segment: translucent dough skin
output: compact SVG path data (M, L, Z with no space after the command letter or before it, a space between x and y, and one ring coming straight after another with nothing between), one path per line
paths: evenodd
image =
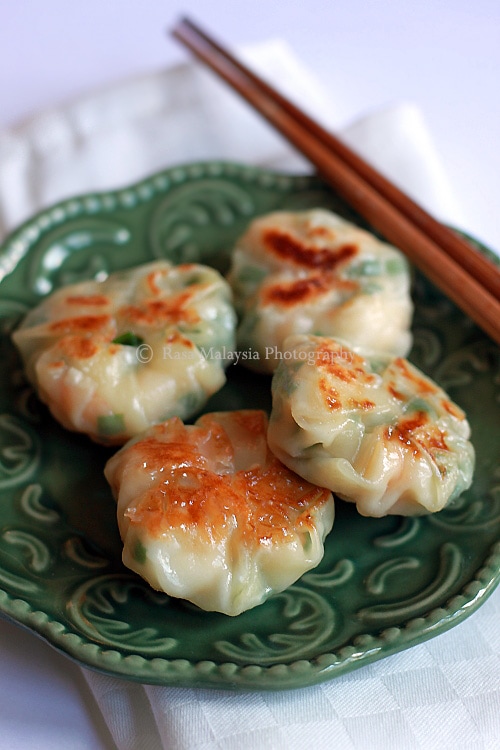
M105 444L122 444L151 425L174 415L186 418L199 411L207 399L225 383L225 351L233 350L236 322L229 285L214 269L195 264L173 266L165 261L159 261L110 275L105 281L88 281L65 287L57 291L30 312L12 337L24 361L27 376L55 417L67 429L85 433L98 442Z
M322 560L324 538L333 525L334 505L331 493L302 480L277 460L268 449L266 441L267 416L259 410L205 414L193 425L184 425L178 417L153 427L124 446L106 465L105 474L117 501L118 524L124 545L123 562L146 579L153 588L190 601L204 609L234 616L261 603L275 592L282 591Z
M281 461L301 476L328 488L342 499L356 503L358 511L364 516L415 515L439 511L471 485L474 466L474 450L469 440L470 428L462 410L450 400L446 393L405 359L378 355L359 356L343 342L321 337L295 336L285 341L290 358L282 361L272 380L273 404L268 433L269 446Z
M276 212L256 219L236 244L232 257L232 265L227 278L233 289L236 307L241 318L237 334L238 348L242 351L255 350L260 356L245 360L246 365L262 372L272 373L280 362L274 351L282 351L284 339L293 334L315 334L342 338L356 348L371 347L376 340L378 350L397 356L406 356L411 346L410 326L413 308L409 292L410 278L408 265L403 255L395 248L333 213L321 208L303 212Z

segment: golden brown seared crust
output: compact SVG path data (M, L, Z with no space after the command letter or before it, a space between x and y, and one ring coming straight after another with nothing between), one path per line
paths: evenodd
M285 464L309 481L313 479L342 498L355 503L363 515L380 517L387 514L414 515L441 510L452 499L470 486L474 465L474 449L469 440L470 428L461 409L453 403L442 389L408 361L375 352L360 354L350 350L346 344L324 337L301 335L285 340L290 356L283 360L273 382L273 407L268 435L270 447Z
M245 365L260 372L274 373L283 352L283 342L288 336L301 333L342 338L360 350L376 347L380 352L397 356L407 354L411 344L410 327L412 308L409 286L410 279L408 265L399 251L368 232L327 210L317 208L300 212L278 211L256 218L235 245L231 267L227 278L233 289L236 309L241 316L236 338L239 349L258 353L256 357L247 357Z
M234 349L236 318L232 304L230 288L218 272L201 264L186 264L176 267L166 261L154 262L115 273L103 280L89 280L58 289L30 311L21 325L13 334L13 339L23 358L28 379L34 384L40 397L65 428L87 434L94 440L107 444L122 444L151 425L175 414L185 419L200 410L208 397L225 383L226 352ZM217 355L210 359L204 355L204 347Z
M143 300L140 304L124 306L118 310L117 316L126 320L130 325L151 326L155 327L167 323L180 323L195 324L200 321L200 316L190 307L196 291L192 288L173 295L168 299L151 299Z
M258 410L206 413L191 426L174 417L150 428L118 451L107 463L105 473L117 502L117 518L123 545L123 562L158 590L189 601L205 610L222 612L232 617L260 604L272 595L285 589L321 561L324 553L324 541L334 522L334 501L331 493L300 478L280 462L270 451L267 442L268 419L265 412Z
M110 300L107 296L103 295L93 294L94 295L89 295L71 295L67 296L66 301L69 305L86 306L97 306L95 307L110 305Z
M148 436L125 449L130 465L160 478L127 514L131 523L140 525L150 536L159 537L165 530L188 526L195 528L200 539L218 541L228 533L228 527L236 523L246 544L250 546L257 546L266 540L279 541L295 533L312 529L314 522L311 513L312 507L318 507L330 500L330 493L303 480L287 468L266 449L265 462L260 465L251 465L233 472L234 446L228 433L215 414L202 417L195 426L186 426L176 417L155 428ZM238 429L252 441L266 442L267 418L263 412L249 410L232 412L230 418Z
M352 294L360 286L357 282L340 279L333 274L312 274L305 278L284 281L282 280L272 284L265 285L262 290L261 303L266 306L271 304L285 308L292 307L296 305L313 304L318 299L325 295L330 294L333 289L346 293Z
M320 246L303 242L298 238L290 233L280 231L276 229L269 229L263 232L262 240L269 251L279 257L303 268L331 271L353 259L359 252L359 248L356 244L351 242L337 247ZM319 235L328 240L333 240L325 227L325 234Z
M368 398L355 398L349 396L342 400L339 391L342 383L358 384L361 388L373 385L376 377L363 357L352 352L348 361L339 356L341 349L336 342L323 340L318 347L316 365L324 374L319 381L319 386L326 404L331 410L370 410L376 407L376 402ZM442 462L437 461L439 452L449 450L446 440L446 434L431 421L427 412L419 411L409 416L403 416L396 423L385 430L384 437L388 440L397 440L410 448L416 456L421 451L427 452L434 462L442 468ZM439 392L439 388L402 358L395 358L392 366L398 373L400 389L402 381L406 381L409 391L425 397ZM441 399L443 407L456 418L464 419L464 413L450 401ZM390 394L399 401L406 401L407 397L396 388L395 382L392 378L386 387ZM341 381L337 388L336 381Z
M87 315L83 316L70 316L57 320L49 325L49 331L54 334L62 335L67 334L78 334L85 335L103 333L112 333L112 319L110 315ZM81 302L78 304L85 304Z

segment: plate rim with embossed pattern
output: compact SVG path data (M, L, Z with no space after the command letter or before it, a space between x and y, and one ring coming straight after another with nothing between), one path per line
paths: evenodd
M64 449L57 426L47 426L48 415L36 413L36 401L16 374L8 395L16 406L2 403L2 430L15 442L0 449L0 613L25 627L80 664L119 677L152 684L211 687L239 690L296 688L321 682L431 638L462 621L482 604L500 581L500 525L474 494L446 518L441 515L432 527L437 540L436 556L418 595L401 600L403 571L424 565L415 551L405 556L403 547L423 534L420 520L403 520L373 536L371 547L397 552L396 557L379 563L375 569L358 573L359 559L333 558L330 568L307 574L293 588L237 619L202 612L156 594L135 576L108 559L90 533L69 519L75 499L65 494L62 512L58 502L66 490L53 486L55 459L44 443ZM290 175L239 164L218 161L193 163L165 170L127 188L71 198L38 213L7 238L0 251L0 314L6 326L37 298L62 282L61 272L75 258L88 256L95 267L70 269L67 274L99 274L99 258L89 253L103 246L117 268L160 257L197 260L195 252L211 254L206 245L232 240L253 216L279 207L296 208L325 205L360 223L365 223L315 176ZM421 359L431 362L441 315L448 326L438 343L451 365L434 364L446 381L461 389L465 377L473 390L475 376L482 377L493 347L462 314L422 279L416 281L427 304L419 342ZM366 625L349 638L334 640L335 627L355 615L344 605L354 594L354 580L359 581L358 618ZM365 522L349 509L341 520L343 534L356 535ZM484 540L469 549L464 542L468 528L482 529ZM468 553L480 560L472 574L460 577ZM492 497L497 489L484 478L481 485L481 498ZM55 584L58 580L72 581L58 598ZM70 435L71 446L87 450L82 439ZM168 628L177 623L184 635L174 638ZM206 653L196 651L195 638L207 644ZM393 590L387 601L378 604L375 597ZM471 238L477 248L498 260L491 251ZM57 475L58 486L64 483L66 469ZM4 325L2 341L9 339ZM464 371L459 368L462 350Z

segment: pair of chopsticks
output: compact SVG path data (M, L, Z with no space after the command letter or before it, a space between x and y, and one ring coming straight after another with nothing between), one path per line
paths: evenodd
M336 191L389 241L403 251L415 265L500 345L500 269L454 232L433 218L417 204L336 137L327 131L248 68L231 53L193 22L184 18L172 29L172 34L232 87L312 162L320 174Z

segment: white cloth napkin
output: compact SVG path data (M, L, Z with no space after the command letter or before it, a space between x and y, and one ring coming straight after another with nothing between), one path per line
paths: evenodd
M194 65L180 66L127 81L73 102L62 108L45 111L18 127L0 134L0 237L36 211L68 196L92 190L110 189L128 184L164 167L189 161L218 158L295 171L310 170L305 161L249 107L208 72ZM420 112L413 103L402 103L363 118L339 132L345 139L441 218L451 220L464 216L459 210ZM326 93L315 79L297 60L284 42L274 40L243 51L243 57L327 126L338 129L342 126L336 117L334 92Z
M288 692L238 694L220 691L143 686L82 670L119 750L288 750L308 748L364 749L449 748L497 748L500 735L500 639L499 634L500 592L496 592L475 615L449 632L426 643L319 686ZM72 194L122 186L171 164L202 159L222 158L302 172L308 166L245 105L207 73L194 66L185 65L129 81L79 100L63 108L42 113L16 129L0 134L0 234L5 233L38 209ZM463 225L464 213L455 200L419 110L413 103L403 103L367 116L339 132L344 138L441 219ZM243 55L326 125L338 129L334 90L327 95L282 42L268 42L245 51Z

